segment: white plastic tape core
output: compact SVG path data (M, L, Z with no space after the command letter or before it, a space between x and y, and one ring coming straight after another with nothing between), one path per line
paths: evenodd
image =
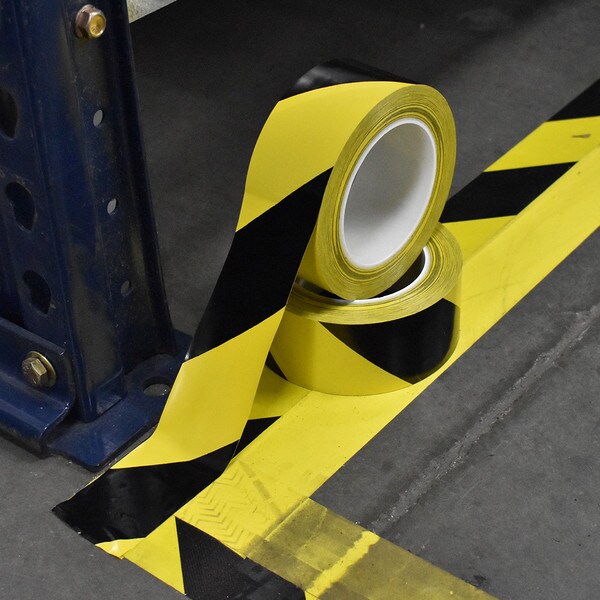
M323 296L324 290L300 278L296 280L295 285L305 289L314 294L321 297L321 301L327 304L333 304L343 306L365 306L381 304L384 301L389 301L405 295L414 289L429 275L432 265L432 258L430 248L425 246L422 251L420 259L422 262L419 271L414 278L398 288L397 284L394 290L386 294L382 294L372 298L349 300L336 297Z
M346 186L342 200L340 220L340 240L343 251L349 262L359 269L370 269L386 262L408 243L421 221L429 203L434 183L437 165L436 144L431 130L423 121L413 118L404 118L391 123L374 137L359 157Z

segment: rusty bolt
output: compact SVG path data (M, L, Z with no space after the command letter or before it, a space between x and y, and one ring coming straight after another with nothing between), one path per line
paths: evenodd
M101 10L90 4L82 6L76 16L75 23L75 30L77 37L87 39L94 39L98 38L104 33L107 22L105 15Z
M22 373L26 381L32 386L38 388L44 387L49 388L53 387L56 382L56 373L52 365L47 358L37 352L30 352L22 363Z

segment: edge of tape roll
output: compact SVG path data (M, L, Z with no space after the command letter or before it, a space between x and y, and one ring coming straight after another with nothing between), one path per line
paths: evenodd
M418 274L412 281L406 282L401 278L388 287L386 291L373 298L349 301L323 294L296 282L287 305L288 310L305 318L339 324L366 324L390 321L409 316L428 308L437 301L450 295L458 284L462 266L462 254L458 243L452 234L443 226L438 223L432 235L424 245L423 251L424 259Z
M324 195L319 218L299 271L299 276L343 298L352 299L373 297L392 286L413 264L437 225L450 189L455 161L455 130L450 108L441 94L429 86L395 83L397 89L383 98L369 110L347 140L334 166Z
M331 296L307 284L295 283L286 311L271 348L272 356L284 376L291 382L306 388L339 395L370 395L400 389L426 377L446 361L456 346L459 330L459 313L458 302L462 256L457 241L441 224L435 230L413 267L391 288L376 298L350 301Z

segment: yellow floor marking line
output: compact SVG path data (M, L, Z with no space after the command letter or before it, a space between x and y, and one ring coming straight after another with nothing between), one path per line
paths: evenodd
M498 160L485 170L486 172L573 162L577 162L600 143L600 116L589 117L545 122Z

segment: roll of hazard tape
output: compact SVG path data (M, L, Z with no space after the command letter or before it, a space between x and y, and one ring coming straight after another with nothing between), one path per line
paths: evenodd
M115 555L121 555L177 509L222 474L233 457L250 413L262 371L297 276L344 299L370 298L389 288L410 268L433 235L450 186L455 158L455 131L450 109L441 95L430 87L399 81L393 76L368 74L364 69L344 68L337 62L310 72L272 111L257 141L249 167L244 198L232 246L189 350L189 359L182 365L154 434L70 500L54 509L68 524Z
M296 283L271 348L271 355L280 373L290 382L309 389L339 395L368 395L388 392L400 389L424 378L442 365L454 349L458 338L459 309L457 302L462 261L460 249L453 237L443 226L439 226L412 267L393 287L373 299L348 301L335 297L305 282Z
M390 287L413 263L432 234L442 212L450 188L455 158L455 130L450 109L441 95L431 87L392 81L365 81L334 85L289 97L277 105L263 128L252 157L238 229L318 175L332 169L323 191L319 217L299 268L299 276L343 298L352 299L372 297Z

